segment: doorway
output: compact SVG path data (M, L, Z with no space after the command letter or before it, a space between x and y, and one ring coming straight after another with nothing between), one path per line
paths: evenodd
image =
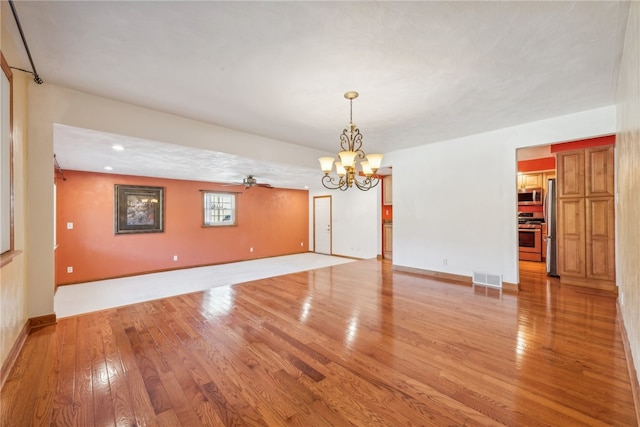
M516 191L518 227L517 231L518 242L519 276L523 274L527 276L531 275L533 271L541 272L546 276L548 263L555 265L555 241L555 213L552 217L547 213L551 210L555 211L555 197L549 198L547 192L555 192L556 163L555 154L551 152L551 145L543 145L517 149L517 186Z
M331 235L332 224L331 220L332 216L332 201L331 196L314 196L313 214L314 218L314 252L317 253L331 255L332 251L332 233Z

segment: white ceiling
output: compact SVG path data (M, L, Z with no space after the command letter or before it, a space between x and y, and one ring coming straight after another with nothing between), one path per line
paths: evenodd
M353 103L355 121L364 135L365 152L386 152L614 104L617 75L629 3L614 1L377 2L101 1L15 1L16 7L38 71L45 83L52 83L214 124L333 153L338 152L338 136L348 121L348 102L342 97L346 90L357 90L361 96ZM138 161L117 170L135 170L142 175L146 164L152 174L175 178L225 182L241 180L241 175L252 173L275 186L302 186L301 177L320 179L320 170L292 170L277 183L280 165L259 165L249 159L146 141L135 141L156 151L142 164ZM56 129L54 148L62 168L86 170L102 169L111 155L114 136L62 126ZM3 1L2 19L16 36L10 9Z

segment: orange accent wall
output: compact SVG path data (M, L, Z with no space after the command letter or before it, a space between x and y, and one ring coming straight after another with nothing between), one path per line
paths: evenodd
M70 171L65 171L66 181L57 181L57 209L55 269L56 285L76 283L188 267L207 265L298 253L307 252L309 215L308 191L257 187L244 190L242 186L232 187L212 183ZM114 234L114 184L153 186L164 187L165 213L164 233ZM239 191L236 201L237 225L229 227L202 227L202 196L200 190L224 191ZM73 266L73 273L67 273L67 266ZM73 229L66 229L69 222L73 222ZM173 261L173 255L178 255L178 261Z
M607 145L611 145L615 144L615 135L610 135L601 137L587 139L556 144L551 145L550 149L551 153L580 149Z
M518 172L534 172L548 170L555 170L556 166L555 157L548 157L542 158L528 160L518 161Z

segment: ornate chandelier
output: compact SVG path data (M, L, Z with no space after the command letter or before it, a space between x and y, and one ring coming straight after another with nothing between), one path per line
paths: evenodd
M375 174L381 165L383 154L371 154L367 156L362 149L362 135L352 120L352 101L360 95L354 91L344 93L344 97L350 101L350 121L347 128L345 128L340 136L340 145L343 150L338 153L340 161L335 163L338 178L329 175L332 171L334 161L334 157L323 157L319 158L321 168L324 173L322 180L322 184L327 188L333 190L338 189L344 191L350 188L354 185L360 190L367 191L372 188L376 187L380 180ZM360 169L356 169L356 158L360 159Z

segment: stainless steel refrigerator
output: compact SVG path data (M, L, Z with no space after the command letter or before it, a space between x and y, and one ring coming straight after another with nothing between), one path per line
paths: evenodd
M547 275L550 276L558 277L557 268L557 197L556 178L552 178L548 180L547 191L544 202L544 216L547 227L546 246L546 267Z

